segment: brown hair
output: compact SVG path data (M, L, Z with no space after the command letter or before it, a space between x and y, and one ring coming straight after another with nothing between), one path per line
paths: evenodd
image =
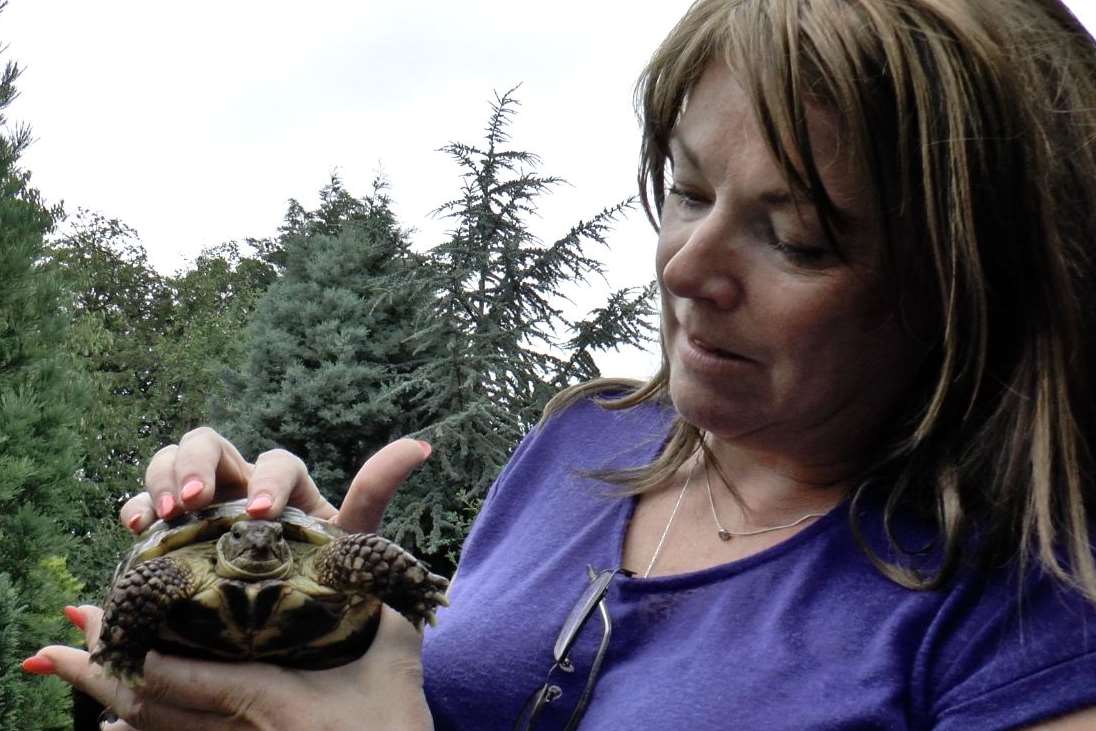
M916 574L865 549L883 573L911 588L934 588L947 580L968 548L982 564L1037 558L1044 569L1096 600L1096 575L1088 526L1093 505L1092 460L1088 438L1096 410L1088 385L1096 337L1093 265L1089 251L1096 239L1096 43L1058 0L698 0L662 43L641 78L636 95L644 127L639 178L643 203L656 229L666 192L669 138L693 86L712 60L725 60L747 92L767 142L793 190L810 195L835 248L839 224L812 158L804 114L807 103L820 103L840 113L851 153L873 185L876 212L885 225L884 250L900 313L929 310L935 322L928 340L931 354L876 460L863 475L850 515L859 536L856 503L871 484L887 490L887 522L899 505L912 505L934 518L940 529L943 565L931 575ZM678 419L663 452L653 463L612 478L634 494L664 483L703 442L700 430ZM668 364L651 380L602 403L614 409L667 398ZM579 398L622 386L620 382L593 382L568 389L549 405L546 415Z

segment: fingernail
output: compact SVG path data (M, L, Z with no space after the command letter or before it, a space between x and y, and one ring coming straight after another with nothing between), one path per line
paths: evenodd
M202 492L204 485L199 479L194 479L189 481L182 487L180 495L183 502L187 502L198 496Z
M77 607L71 606L66 606L63 611L67 619L75 626L82 631L86 629L86 621L81 611Z
M424 458L429 458L432 452L432 446L428 442L421 440L416 440L422 449Z
M253 498L247 507L247 513L255 515L253 514L263 513L272 507L273 503L271 497L265 494L259 494Z
M169 494L165 494L160 497L157 507L157 513L160 518L166 519L172 514L175 508L175 502L173 497Z
M127 522L128 528L134 533L138 533L140 525L142 521L142 517L139 513L130 518Z
M22 663L21 667L26 672L37 675L49 675L56 672L56 668L53 662L49 659L43 656L36 655L26 659Z

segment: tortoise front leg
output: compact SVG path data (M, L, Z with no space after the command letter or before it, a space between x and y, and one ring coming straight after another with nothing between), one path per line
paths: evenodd
M435 623L434 611L438 605L449 605L444 595L449 582L444 578L430 572L425 565L401 547L375 534L353 534L339 538L320 549L316 559L317 582L344 592L373 594L398 611L419 629L424 622Z
M169 608L173 603L193 595L193 576L188 568L168 557L159 557L137 565L116 581L104 608L103 624L98 646L91 655L91 659L104 667L107 673L130 685L138 685L141 681L145 656L151 648Z

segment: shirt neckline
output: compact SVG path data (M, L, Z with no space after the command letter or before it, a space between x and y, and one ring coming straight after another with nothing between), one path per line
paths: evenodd
M631 589L662 591L684 589L721 580L777 559L809 542L838 523L839 515L846 515L851 497L847 495L812 524L781 542L749 556L693 571L643 578L639 573L621 572L621 584ZM612 555L615 566L622 566L624 541L638 503L638 496L634 495L621 501L616 510ZM655 442L654 447L644 452L645 463L650 463L664 446L674 422L675 411L671 407L668 411L671 417L666 425L664 438Z

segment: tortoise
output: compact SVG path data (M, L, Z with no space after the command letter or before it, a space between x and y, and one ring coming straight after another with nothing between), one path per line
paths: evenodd
M219 503L168 521L158 520L141 535L116 570L105 603L101 639L91 658L111 675L133 686L141 683L145 654L151 649L170 654L230 661L258 660L301 669L324 669L349 662L365 654L377 630L382 601L393 607L420 629L424 622L434 624L436 606L448 604L443 593L448 583L401 547L375 534L351 533L288 506L276 520L252 519L245 509L246 500Z

